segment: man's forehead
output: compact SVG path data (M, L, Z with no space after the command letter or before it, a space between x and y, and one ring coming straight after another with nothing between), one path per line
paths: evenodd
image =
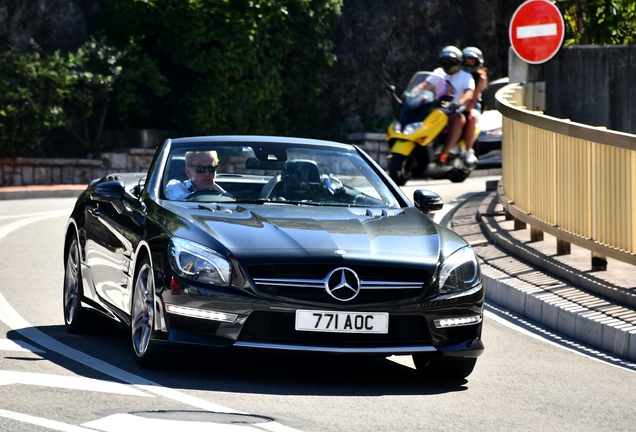
M215 160L217 159L216 154L213 154L205 152L206 153L201 153L195 154L192 158L193 161L210 161Z

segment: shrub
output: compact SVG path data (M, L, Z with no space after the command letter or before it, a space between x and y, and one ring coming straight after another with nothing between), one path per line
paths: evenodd
M122 47L132 43L155 60L168 80L171 93L170 100L152 101L154 108L165 112L165 119L182 134L236 134L255 133L304 134L321 114L317 100L326 71L333 61L331 33L339 17L341 0L188 0L109 0L106 11L108 35Z

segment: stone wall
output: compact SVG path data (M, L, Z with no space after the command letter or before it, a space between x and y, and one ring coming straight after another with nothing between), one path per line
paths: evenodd
M356 133L347 135L347 142L357 145L380 165L384 170L388 169L388 162L387 158L390 153L389 147L386 138L386 134L372 133Z
M126 152L110 153L103 153L100 159L44 159L30 158L0 159L0 186L50 185L57 184L86 184L109 173L120 172L147 172L155 153L155 149L130 149Z

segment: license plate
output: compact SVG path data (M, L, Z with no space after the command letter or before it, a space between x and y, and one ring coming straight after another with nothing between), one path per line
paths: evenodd
M296 310L295 330L300 331L331 332L346 333L367 333L384 334L388 333L388 313L341 312L308 310Z

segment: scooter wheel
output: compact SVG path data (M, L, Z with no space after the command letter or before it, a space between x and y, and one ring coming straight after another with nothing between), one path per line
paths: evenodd
M471 170L454 170L449 173L448 178L452 183L460 183L466 180L470 174Z
M389 160L389 175L394 182L399 186L403 186L410 179L411 175L409 164L409 160L406 156L399 154L392 154Z

